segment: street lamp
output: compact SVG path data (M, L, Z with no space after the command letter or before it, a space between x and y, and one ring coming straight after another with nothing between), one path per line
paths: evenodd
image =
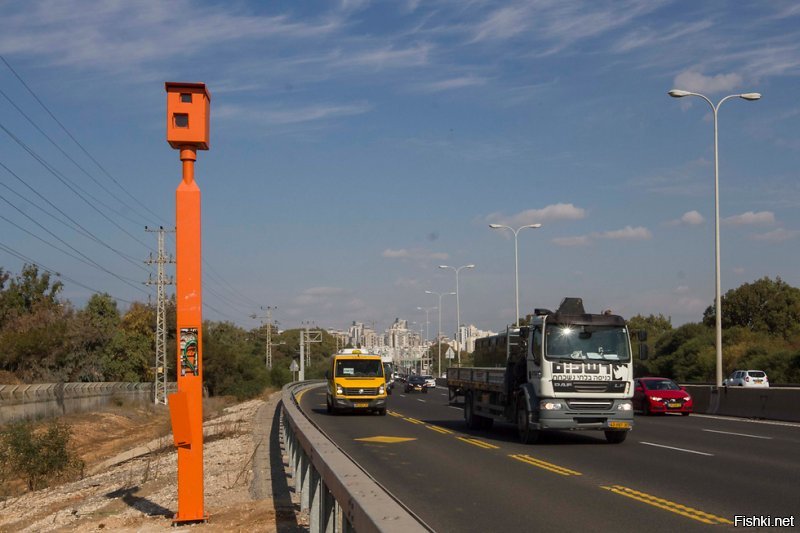
M678 98L689 96L696 96L706 101L712 109L714 121L714 150L715 202L715 296L716 358L716 387L722 387L722 339L721 316L721 292L720 269L720 242L719 227L720 223L719 210L719 172L718 149L718 111L722 103L731 98L740 98L750 101L760 100L761 93L748 93L728 95L720 100L715 106L710 99L701 94L677 89L673 89L667 92L671 97Z
M425 293L434 295L438 296L439 300L438 311L438 332L437 336L438 352L438 366L437 370L441 376L441 320L442 298L445 295L455 295L455 292L443 293L426 290Z
M489 224L489 227L493 229L508 229L512 231L514 235L515 251L515 272L516 316L516 326L519 327L519 286L518 263L518 239L517 239L519 231L525 228L539 229L543 224L538 223L536 224L525 225L515 229L505 225L497 224Z
M459 273L462 268L471 269L475 267L474 263L457 267L445 265L439 265L439 269L451 269L455 271L456 275L456 286L457 308L457 317L456 340L456 347L458 366L460 366L460 323L460 309L459 286Z
M431 307L427 308L423 307L418 307L415 309L425 311L426 315L426 319L425 334L426 335L425 340L427 342L429 338L429 314L428 316L429 311L439 309L436 307Z

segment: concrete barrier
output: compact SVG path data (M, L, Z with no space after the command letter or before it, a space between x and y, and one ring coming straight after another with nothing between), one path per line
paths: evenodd
M5 424L19 420L57 417L65 414L90 411L100 409L116 400L144 404L154 402L153 383L98 382L94 383L80 383L33 384L23 385L0 385L0 424Z
M720 387L705 385L684 385L687 391L693 396L695 412L709 414L783 421L800 422L800 388L768 388Z

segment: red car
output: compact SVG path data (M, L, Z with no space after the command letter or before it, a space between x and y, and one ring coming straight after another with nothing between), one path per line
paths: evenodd
M634 379L633 409L646 415L662 413L679 413L684 416L688 416L693 410L693 402L690 394L683 388L670 379L657 377L646 377Z

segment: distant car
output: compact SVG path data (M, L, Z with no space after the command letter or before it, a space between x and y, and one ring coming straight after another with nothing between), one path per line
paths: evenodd
M417 375L412 375L407 378L405 388L405 392L407 393L415 391L427 393L427 387L425 383L425 379L421 376Z
M682 387L670 379L657 377L647 377L634 379L634 388L633 405L634 409L639 411L646 415L665 413L679 413L684 416L690 415L693 410L693 401L690 394Z
M436 386L436 382L434 377L430 375L424 375L422 376L425 381L425 386L431 388L435 388Z
M768 378L765 372L760 370L736 370L727 378L723 382L723 386L759 387L762 388L769 388L769 383Z

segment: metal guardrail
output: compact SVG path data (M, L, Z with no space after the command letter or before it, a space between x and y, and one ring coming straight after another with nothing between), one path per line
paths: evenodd
M288 455L296 492L300 495L301 510L310 512L310 532L350 532L367 533L371 532L406 533L432 530L394 499L390 494L359 467L306 418L299 408L296 398L312 387L318 386L319 382L297 382L286 385L282 391L282 412L281 423L284 445Z

